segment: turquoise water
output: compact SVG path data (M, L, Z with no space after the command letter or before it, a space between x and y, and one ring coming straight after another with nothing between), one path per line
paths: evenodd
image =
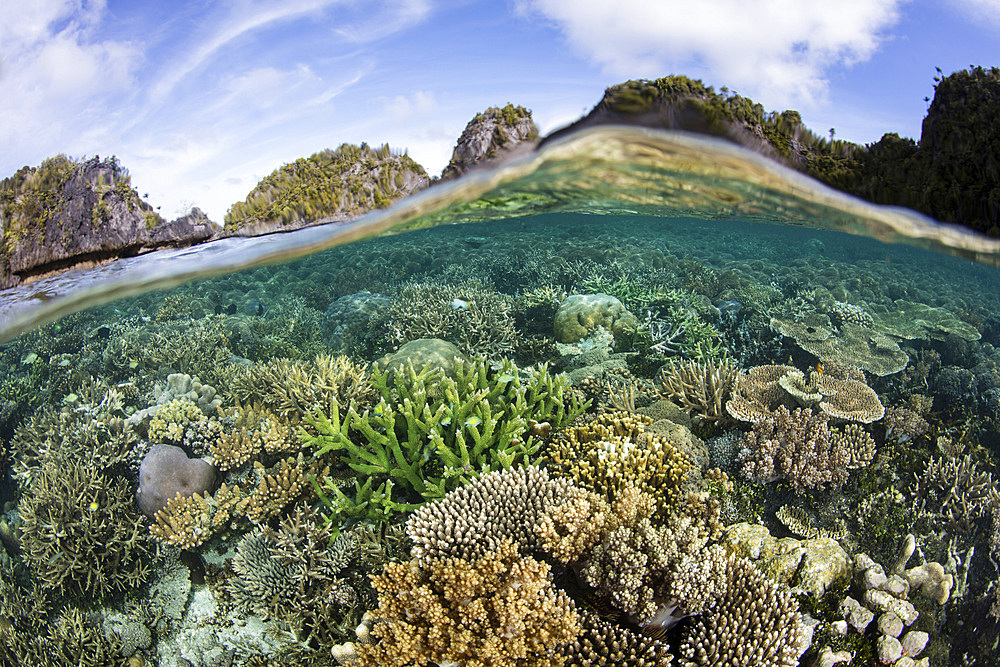
M348 226L315 228L262 239L235 239L69 273L0 294L2 467L2 659L12 664L338 665L336 655L360 654L362 664L812 664L820 656L847 650L858 664L907 664L904 653L934 665L996 664L1000 506L994 480L1000 435L1000 298L997 245L903 211L867 206L729 146L680 135L614 130L574 138L520 163L440 188Z

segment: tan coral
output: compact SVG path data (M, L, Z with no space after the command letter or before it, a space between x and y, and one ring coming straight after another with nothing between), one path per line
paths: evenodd
M454 556L471 559L481 556L500 541L511 541L526 551L537 548L539 539L533 530L539 518L548 508L563 503L573 487L567 480L551 478L546 470L532 465L487 474L449 493L442 499L424 504L413 513L406 524L407 533L414 544L411 552L414 558L427 559Z
M808 647L808 638L798 610L798 603L790 593L765 577L748 559L732 558L728 562L727 573L728 585L724 594L714 607L704 612L686 632L679 646L682 667L792 667L798 664L800 655Z
M263 453L272 454L289 453L299 449L295 426L297 422L294 416L283 419L259 403L247 406L238 405L234 408L230 417L233 421L232 427L221 435L210 447L215 467L223 471L236 469L254 459L258 459Z
M655 498L631 486L620 493L613 506L597 493L573 487L564 501L553 506L540 516L535 528L541 548L566 565L578 561L609 533L623 525L631 524L652 517L656 509Z
M867 424L882 419L885 413L885 409L876 392L863 382L851 379L840 379L824 375L819 378L818 386L823 399L818 402L820 408L832 418L859 422Z
M271 517L276 516L284 509L305 495L314 492L309 480L313 475L321 479L329 473L328 467L321 469L319 463L306 460L301 452L297 457L290 457L279 462L269 470L265 470L262 464L256 462L254 468L259 480L258 486L250 496L246 509L247 516L253 523L259 523Z
M737 370L730 359L717 362L713 361L703 362L689 360L676 363L672 361L661 370L659 392L662 397L677 401L684 410L709 422L714 422L725 417L724 403L737 376Z
M742 421L756 423L768 417L779 407L803 407L819 409L833 419L870 423L883 418L885 410L876 393L862 380L855 379L857 373L849 367L837 363L836 370L846 373L843 377L818 370L811 371L808 381L802 371L789 366L764 365L752 368L738 378L731 398L727 403L727 409L732 416Z
M151 534L158 540L186 549L190 549L200 545L213 535L212 514L209 504L203 496L196 493L190 496L178 495L171 499L164 508L158 511L154 517L155 524L150 527Z
M790 407L788 392L778 382L795 368L784 365L761 365L740 373L734 383L730 399L726 402L726 410L734 418L742 422L756 423L767 416L769 412L782 405Z
M378 621L371 630L378 643L356 646L360 667L398 667L428 664L460 664L470 667L533 665L540 667L561 667L566 659L558 649L574 639L581 630L572 601L551 583L548 565L520 555L516 546L505 541L473 562L452 557L422 565L415 562L388 564L383 573L371 578L379 596Z

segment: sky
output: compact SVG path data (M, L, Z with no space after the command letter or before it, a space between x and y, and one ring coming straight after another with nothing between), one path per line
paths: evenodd
M510 102L530 108L543 135L575 120L598 103L606 87L626 80L683 74L752 98L771 110L797 109L810 129L860 143L876 142L887 131L918 139L938 66L946 74L973 65L1000 66L1000 0L467 0L37 0L0 0L0 178L61 152L75 158L115 155L131 173L133 185L169 219L198 206L220 223L231 204L244 198L259 180L283 164L344 143L386 144L407 152L432 175L440 175L465 124L480 110Z

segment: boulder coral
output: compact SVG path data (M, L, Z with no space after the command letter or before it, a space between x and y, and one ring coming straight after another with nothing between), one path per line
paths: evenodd
M637 331L639 323L635 315L628 311L619 299L605 294L577 294L567 297L560 305L554 319L554 334L560 343L576 343L601 328L612 333L617 340Z
M139 473L139 486L136 492L136 500L143 513L151 517L166 506L167 502L178 495L190 496L196 493L204 494L213 488L216 477L215 467L203 460L189 458L182 448L171 445L154 445L141 462Z

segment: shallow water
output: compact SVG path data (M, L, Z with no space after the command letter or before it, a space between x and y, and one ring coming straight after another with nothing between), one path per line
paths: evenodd
M798 639L784 657L751 652L753 664L796 664L812 628L802 665L825 649L850 651L859 665L897 654L877 623L886 604L904 617L903 644L911 649L926 631L930 665L996 664L1000 503L994 483L1000 422L1000 245L908 212L866 205L726 144L679 135L612 128L564 140L518 163L439 188L353 223L159 253L65 274L0 294L1 435L5 446L3 590L0 624L7 660L25 663L60 650L52 664L76 664L73 651L111 665L115 655L142 656L146 664L331 664L331 646L352 640L364 610L381 610L387 628L399 628L385 590L372 591L366 576L428 552L411 520L411 545L400 528L415 509L469 484L480 473L535 463L613 502L622 502L622 478L653 497L658 510L647 521L622 519L615 548L611 528L570 559L530 538L516 545L524 562L549 564L553 578L532 579L564 635L531 615L526 634L564 637L548 645L524 642L525 665L553 652L583 661L571 640L600 627L678 664L711 664L695 648L707 623L717 625L714 645L756 645L761 636L726 636L721 609L754 599L791 599L801 612L767 617ZM150 520L134 506L139 464L155 444L178 445L191 457L208 457L217 469L203 504ZM415 339L445 339L468 359L487 359L471 376L484 394L430 371L379 384L360 369ZM747 592L735 585L719 553L747 556L775 582ZM565 372L541 408L511 407L550 373ZM710 561L721 582L692 594L680 573ZM838 627L847 596L876 612L876 622ZM567 318L569 296L601 294L600 304ZM399 657L401 641L384 632L384 655L366 654L367 665ZM596 613L602 621L572 621L566 605ZM461 662L456 646L421 659ZM677 453L676 479L663 471L665 451ZM659 630L649 608L682 622ZM896 577L882 584L863 554ZM320 415L342 418L345 431L323 427ZM331 540L331 531L353 536L351 549ZM628 458L635 447L660 464ZM901 566L899 553L909 543L914 554ZM396 572L395 593L412 583ZM350 562L325 562L348 549ZM511 632L486 625L472 634ZM685 545L664 556L662 543ZM578 401L590 402L573 423Z

